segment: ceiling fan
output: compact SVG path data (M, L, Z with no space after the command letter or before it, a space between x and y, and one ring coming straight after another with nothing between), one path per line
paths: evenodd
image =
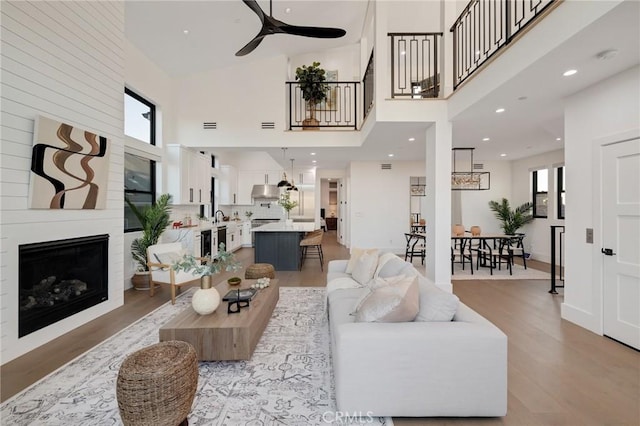
M237 56L243 56L253 51L262 41L267 35L280 33L287 34L318 38L339 38L346 34L345 30L337 28L300 26L290 25L276 19L272 15L272 0L270 0L270 14L266 15L255 0L243 0L244 3L254 12L258 15L262 23L262 28L254 38L235 54Z

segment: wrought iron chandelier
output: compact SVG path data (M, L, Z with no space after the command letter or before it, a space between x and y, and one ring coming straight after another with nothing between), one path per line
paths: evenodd
M476 148L452 148L453 155L452 159L451 188L453 190L490 190L490 172L478 172L474 171L473 154L473 150ZM460 171L457 166L457 154L461 152L465 152L469 154L469 164L468 169L464 168Z

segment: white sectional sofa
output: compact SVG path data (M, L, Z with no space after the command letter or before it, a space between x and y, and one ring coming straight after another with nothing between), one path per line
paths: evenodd
M437 288L409 264L396 256L381 271L379 266L376 271L381 279L390 274L417 275L420 301L420 312L415 320L403 322L356 322L354 311L360 300L371 290L354 280L346 270L348 261L342 260L328 262L327 294L337 406L339 411L363 415L413 417L448 416L505 416L507 408L507 337L503 332L483 317L462 303L458 303L456 297ZM438 304L444 299L455 302L453 321L426 321L439 309Z

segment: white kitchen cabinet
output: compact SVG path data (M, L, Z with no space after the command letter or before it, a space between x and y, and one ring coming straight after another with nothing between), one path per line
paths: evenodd
M180 145L168 145L166 150L167 154L167 190L172 196L172 203L178 205L193 205L206 204L210 203L210 174L209 161L206 156Z
M234 205L238 204L238 173L236 167L229 165L221 165L220 170L221 174L220 179L220 197L219 204L228 205Z
M243 222L240 229L241 231L241 243L243 247L251 247L252 243L251 226L251 222L247 221Z
M227 226L227 236L226 234L227 241L227 251L232 252L240 248L241 244L241 239L240 228L237 226Z

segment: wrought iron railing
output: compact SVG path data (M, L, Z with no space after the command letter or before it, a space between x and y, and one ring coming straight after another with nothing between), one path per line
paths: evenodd
M326 100L316 105L310 105L303 100L299 82L286 82L288 90L289 102L289 130L313 128L350 128L357 130L360 123L358 104L358 87L361 82L351 81L338 81L334 82L326 82L327 88Z
M451 28L453 35L453 54L454 90L485 62L507 44L522 30L534 21L552 4L558 0L471 0Z
M366 119L369 112L373 106L374 100L375 75L374 72L374 50L372 50L364 75L363 80L363 113L363 120Z
M391 97L428 98L437 98L440 93L440 81L439 52L441 51L442 33L387 33L391 41Z

